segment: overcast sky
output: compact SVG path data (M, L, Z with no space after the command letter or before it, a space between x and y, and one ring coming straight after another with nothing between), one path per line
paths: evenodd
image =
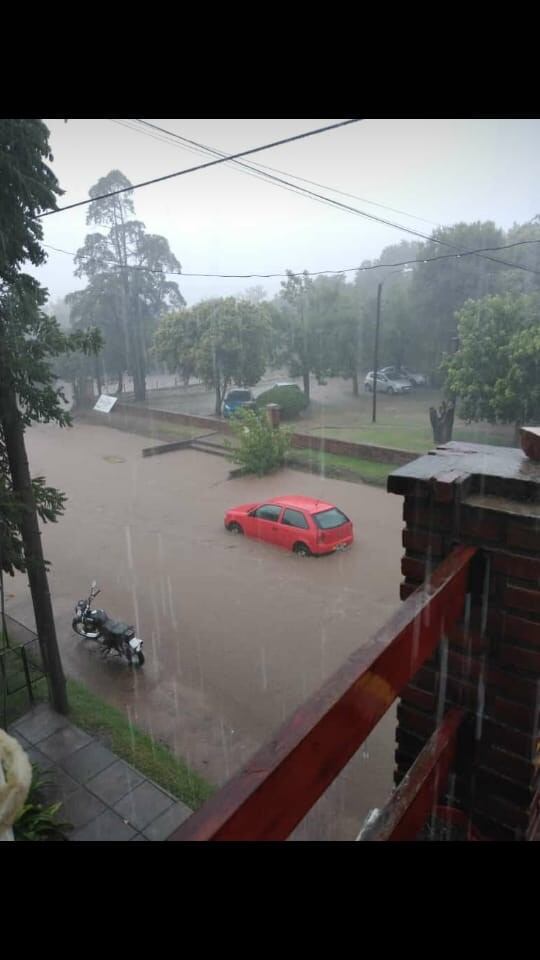
M262 163L355 195L363 200L340 197L316 187L312 189L429 234L434 225L488 219L505 228L539 214L540 121L536 119L397 119L366 119L359 123L259 153L245 162ZM227 164L134 191L136 215L151 233L164 234L186 273L263 273L352 267L379 255L383 247L407 238L404 233L352 214L342 212L246 174ZM204 158L175 143L166 142L107 119L46 119L54 161L52 166L64 192L60 205L87 198L90 186L115 167L135 183L204 162ZM149 119L152 123L215 148L232 153L335 122L340 119ZM88 232L85 207L44 217L44 243L75 252ZM207 296L228 295L261 283L270 295L279 289L279 280L216 280L178 277L183 295L189 304ZM84 284L74 277L71 257L49 250L49 260L37 273L53 300ZM399 214L373 205L384 204L401 210Z

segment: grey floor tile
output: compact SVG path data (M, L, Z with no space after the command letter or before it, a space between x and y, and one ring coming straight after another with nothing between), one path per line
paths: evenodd
M70 823L75 830L86 825L96 817L105 811L106 807L100 800L83 787L68 795L60 811L60 818L64 821Z
M14 725L14 729L27 739L31 743L35 745L57 731L69 725L69 722L66 717L56 713L47 707L44 709L38 707L23 718L21 721Z
M97 795L102 801L110 805L114 805L131 790L135 788L143 781L144 777L122 760L117 759L114 763L92 778L86 784L87 788Z
M92 738L72 725L58 730L46 739L39 742L39 750L54 761L59 761L63 760L80 748L86 746Z
M192 810L183 803L179 801L146 826L144 831L149 840L154 841L165 841L175 829L191 815Z
M46 782L40 789L40 793L45 803L65 802L68 797L79 789L80 784L66 773L62 768L55 764L50 767L42 770Z
M31 763L37 764L40 770L46 770L54 766L54 761L47 757L36 747L32 747L26 751Z
M60 761L63 768L73 777L80 782L84 783L114 763L115 759L115 755L98 741L94 740L89 743Z
M123 821L121 817L108 808L105 811L83 827L70 834L70 841L106 841L110 842L117 841L128 841L135 838L136 835L134 829Z
M28 740L15 728L12 728L8 730L9 735L15 739L27 754L32 747L32 743Z
M139 831L143 831L147 824L154 820L169 807L173 804L171 797L146 780L115 804L114 808L122 817L126 819Z

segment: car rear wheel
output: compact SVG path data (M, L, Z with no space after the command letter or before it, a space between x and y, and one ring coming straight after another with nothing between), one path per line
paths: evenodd
M309 548L305 543L301 542L296 542L293 547L293 551L297 556L302 557L307 557L311 556L311 552Z
M229 524L227 528L229 532L236 534L243 534L243 530L241 526L237 522L233 522Z

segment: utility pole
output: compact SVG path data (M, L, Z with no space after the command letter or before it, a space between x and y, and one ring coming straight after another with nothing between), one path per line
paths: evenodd
M377 383L378 365L380 321L382 288L386 279L394 274L399 274L410 273L412 268L406 267L402 270L393 271L386 276L385 279L378 284L377 295L377 303L376 322L374 352L373 381L372 423L376 423L376 405Z
M378 283L377 296L377 304L376 321L375 334L374 353L373 376L372 416L372 423L376 423L376 409L377 387L378 360L379 346L380 313L383 282Z

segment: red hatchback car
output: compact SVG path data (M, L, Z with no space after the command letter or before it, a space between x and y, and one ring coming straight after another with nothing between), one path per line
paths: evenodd
M232 532L241 533L282 547L304 556L325 554L345 549L351 545L354 540L352 523L344 513L331 504L324 501L302 496L285 496L241 505L226 512L224 520L226 529Z

